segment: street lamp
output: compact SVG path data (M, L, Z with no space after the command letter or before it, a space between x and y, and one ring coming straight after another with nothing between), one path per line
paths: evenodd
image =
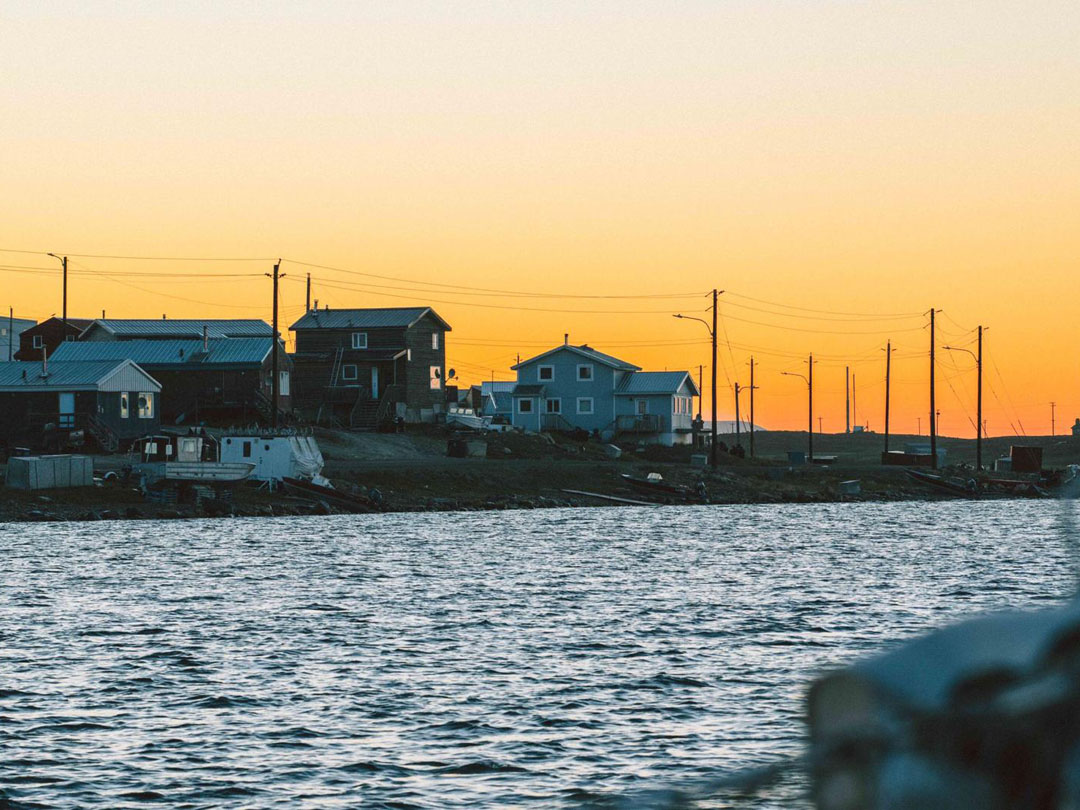
M944 350L966 352L976 360L978 381L977 390L977 442L976 446L977 460L977 469L982 470L982 437L985 431L982 416L982 364L983 326L978 326L978 355L967 348L959 347L944 346Z
M781 371L781 374L787 376L794 376L802 379L808 384L808 453L807 464L813 464L813 377L812 372L814 361L811 353L808 362L808 372L809 376L794 372Z
M66 256L62 257L50 252L47 255L61 261L63 270L63 290L62 313L62 319L66 338L67 314L67 297L68 275L68 260Z
M715 471L717 464L717 309L717 298L724 291L713 289L712 294L712 325L703 319L692 316L688 316L681 314L673 314L675 318L698 321L705 326L711 337L712 359L711 384L712 389L711 422L710 467Z

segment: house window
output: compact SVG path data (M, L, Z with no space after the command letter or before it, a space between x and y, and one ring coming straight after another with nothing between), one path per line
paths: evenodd
M591 364L577 365L577 379L580 381L593 381L593 367Z
M76 338L74 335L66 335L65 338L65 342L75 342Z
M518 399L518 412L521 414L529 414L533 412L533 399Z
M552 381L554 378L554 366L548 365L542 365L538 367L538 380L543 381Z
M639 415L648 415L648 401L644 399L638 399L636 405L636 413Z
M441 388L441 382L442 374L441 367L437 365L429 366L429 384L431 389L436 390Z
M154 394L149 392L139 392L138 397L138 418L145 419L151 419L154 415Z
M120 393L120 418L125 419L129 418L129 398L127 393Z
M288 371L279 371L279 395L284 396L290 396L290 375Z
M39 349L44 347L43 339L43 335L32 335L32 344L34 349Z
M366 349L368 346L368 338L367 333L357 332L351 334L351 345L352 349Z
M438 350L439 348L440 341L439 337L439 333L433 333L431 337L432 339L432 350Z
M583 415L594 414L594 401L592 397L583 397L577 399L577 413Z
M546 412L550 414L561 414L561 398L551 398L546 400Z
M343 380L349 380L354 381L358 379L358 369L356 365L350 364L342 365L342 370L341 372Z

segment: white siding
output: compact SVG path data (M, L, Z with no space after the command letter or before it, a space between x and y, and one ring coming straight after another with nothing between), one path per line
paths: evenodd
M99 384L98 390L108 392L139 391L160 392L161 385L137 365L129 361L109 374Z

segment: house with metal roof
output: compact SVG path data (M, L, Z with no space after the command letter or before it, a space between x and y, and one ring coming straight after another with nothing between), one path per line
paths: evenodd
M88 323L79 336L79 341L162 340L216 338L262 337L269 339L272 333L271 325L260 319L163 319L96 319Z
M91 319L51 317L21 331L18 336L19 348L14 354L14 359L20 361L40 361L50 356L61 343L76 341L85 328L91 323Z
M564 339L564 344L513 366L518 380L512 391L512 424L530 431L560 431L583 430L611 440L621 437L669 445L692 442L693 398L699 391L688 371L648 372L633 364L585 345L573 345Z
M481 383L480 390L481 395L480 412L483 416L490 416L507 424L511 422L513 411L513 390L516 385L515 381L486 381Z
M198 339L127 339L111 341L83 341L64 343L54 353L54 360L78 362L131 360L161 382L165 403L161 415L163 421L170 424L199 424L212 423L245 424L270 416L270 406L273 358L269 333L261 337L225 337ZM287 414L291 409L291 360L279 343L277 347L280 383L279 409Z
M430 307L406 307L402 308L311 309L290 327L296 336L293 387L293 406L302 416L317 423L329 422L367 430L399 417L408 421L428 421L446 409L445 337L452 327Z
M125 360L16 362L0 364L0 411L5 415L0 421L0 442L8 446L24 446L56 451L92 439L106 450L117 450L134 439L155 431L160 427L160 383L132 361Z

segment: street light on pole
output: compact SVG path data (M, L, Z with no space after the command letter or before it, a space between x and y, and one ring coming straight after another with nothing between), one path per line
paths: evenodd
M67 314L67 302L68 272L68 259L66 255L62 257L50 252L48 255L61 261L63 270L63 288L62 311L62 321L65 328L65 340L66 338Z
M976 422L977 436L976 450L977 458L976 463L977 469L982 470L982 439L985 429L982 414L982 357L983 335L984 328L980 325L978 329L978 355L967 348L959 347L943 346L945 350L966 352L975 359L977 367L977 418Z
M808 360L809 366L808 370L809 376L794 372L781 371L781 374L787 376L794 376L802 379L808 384L808 453L807 464L813 464L813 392L812 369L814 361L811 353Z
M681 314L673 314L675 318L698 321L704 325L711 337L712 359L711 385L712 389L710 444L710 466L715 470L717 466L717 316L717 298L724 291L713 289L712 294L712 325L703 319L692 316L688 316Z

